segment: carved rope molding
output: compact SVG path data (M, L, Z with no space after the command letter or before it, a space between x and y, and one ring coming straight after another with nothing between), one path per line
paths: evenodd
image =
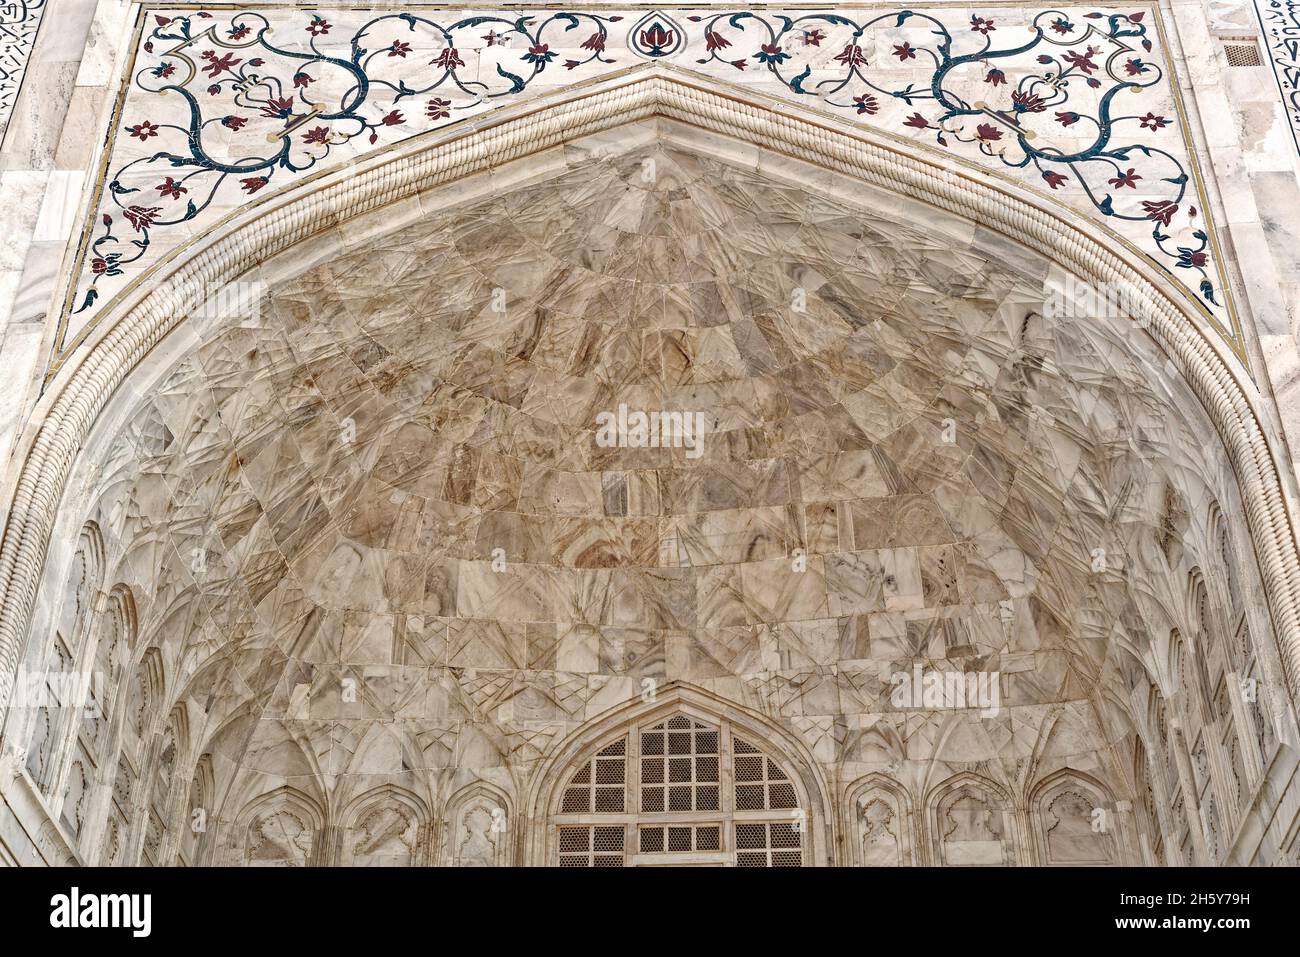
M1241 488L1249 532L1259 561L1290 695L1300 686L1300 556L1278 468L1250 396L1220 350L1195 323L1192 303L1154 271L1114 253L1099 229L1076 215L1067 220L1023 191L980 174L944 168L913 147L860 128L842 128L780 109L755 95L653 63L619 77L498 111L471 128L405 145L312 184L307 182L203 237L200 246L154 266L144 291L117 307L77 361L64 369L36 410L14 464L19 469L0 549L0 708L7 704L62 495L79 451L118 385L201 300L203 283L228 283L289 247L366 212L569 141L641 120L662 117L812 163L955 213L1030 246L1090 282L1132 284L1151 334L1206 408L1227 449Z

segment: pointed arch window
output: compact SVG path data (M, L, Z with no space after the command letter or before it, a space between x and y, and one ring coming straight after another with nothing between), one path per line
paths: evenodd
M557 864L563 867L614 867L663 864L768 867L801 867L806 858L806 812L789 771L757 744L733 733L729 721L714 722L681 712L651 720L598 747L577 763L561 792L553 822Z

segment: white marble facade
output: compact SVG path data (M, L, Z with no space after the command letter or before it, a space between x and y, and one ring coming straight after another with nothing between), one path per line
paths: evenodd
M1164 3L1127 9L1067 4L1045 19L1085 91L1103 66L1121 78L1164 64L1132 126L1187 174L1177 204L1124 164L1109 189L1155 211L1120 221L1074 165L1067 185L1044 158L1027 177L980 118L937 121L934 103L872 102L837 91L806 108L761 46L738 68L739 35L703 32L714 11L586 6L532 94L500 104L474 85L552 51L483 39L461 84L397 100L347 134L301 91L267 115L272 64L223 88L221 56L253 59L239 17L303 21L304 73L326 72L327 40L367 20L356 8L140 7L103 0L48 9L67 29L39 33L0 154L3 401L5 536L0 552L0 768L0 861L9 864L483 866L1293 865L1300 863L1295 598L1294 372L1300 158L1271 66L1230 67L1221 38L1268 40L1250 4ZM793 151L756 121L749 140L667 108L605 126L548 105L572 87L614 97L663 73L677 85L866 135L971 190L968 207L856 173L821 142ZM141 77L189 57L210 79L221 148L242 157L243 111L284 125L291 163L202 192L201 179L138 172L176 119L152 112ZM989 121L1043 146L1040 112L1086 147L1073 112L1039 105L1030 65L1000 67L997 54L1049 8L1002 6L926 11L983 47L961 100L1026 93ZM1177 337L1137 298L1108 299L1074 267L1075 243L1039 241L1038 218L1000 229L980 203L1016 211L1032 192L1052 221L1086 230L1183 310ZM380 206L364 198L388 156L420 168L424 140L472 146L500 114L525 138ZM167 270L226 257L234 274L152 313L150 289L167 290ZM908 34L874 39L853 84L890 59L893 90L912 82ZM448 63L449 41L393 36L373 56ZM1194 352L1255 431L1225 425L1226 400L1184 369ZM817 70L856 64L833 20ZM274 248L272 218L294 203L314 216ZM211 58L187 38L210 20L231 30ZM1159 257L1202 230L1207 256ZM159 205L210 196L172 224ZM861 23L893 7L836 7ZM529 147L529 124L558 133Z

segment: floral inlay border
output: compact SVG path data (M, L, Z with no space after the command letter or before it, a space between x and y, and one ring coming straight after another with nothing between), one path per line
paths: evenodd
M4 138L45 8L45 0L5 0L0 5L0 143Z
M1241 356L1239 328L1178 95L1153 8L1023 7L1001 4L980 11L882 6L771 10L581 8L470 12L411 4L401 9L173 6L142 9L136 50L113 117L100 175L63 300L49 376L94 328L96 318L151 265L238 208L287 185L417 135L449 126L508 102L610 74L641 62L665 61L901 136L1019 180L1100 221L1187 289L1228 344Z
M1265 36L1269 60L1277 81L1284 108L1297 150L1300 150L1300 0L1256 0L1255 9Z

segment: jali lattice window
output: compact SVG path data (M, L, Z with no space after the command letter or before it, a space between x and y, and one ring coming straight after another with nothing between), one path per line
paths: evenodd
M727 721L717 724L678 712L669 717L648 722L588 755L571 774L560 796L554 822L556 854L561 867L609 867L668 864L780 867L802 866L806 852L806 813L800 804L797 789L786 769L754 743L733 735Z

